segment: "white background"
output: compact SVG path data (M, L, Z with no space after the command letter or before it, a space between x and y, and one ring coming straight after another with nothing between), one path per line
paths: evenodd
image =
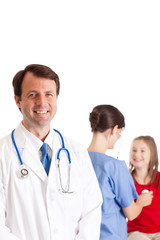
M0 98L0 108L1 112L0 123L0 138L9 133L21 120L21 115L16 106L14 100L12 85L12 80L17 71L24 69L26 65L33 63L37 63L46 65L52 68L60 77L61 87L60 95L58 98L58 111L56 116L52 123L53 127L59 129L62 133L78 141L87 147L91 139L90 125L88 120L89 114L93 107L99 104L110 104L116 106L124 114L126 121L126 127L123 136L119 158L126 160L127 164L130 145L133 138L140 135L150 135L155 138L156 143L159 151L160 145L159 84L160 74L160 5L159 1L138 0L130 1L99 0L95 1L81 0L33 1L14 0L9 1L7 0L0 3ZM111 155L116 156L120 143L120 141Z

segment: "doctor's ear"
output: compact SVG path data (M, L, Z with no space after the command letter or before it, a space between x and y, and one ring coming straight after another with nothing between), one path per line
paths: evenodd
M20 110L20 97L16 96L14 96L14 97L16 104Z

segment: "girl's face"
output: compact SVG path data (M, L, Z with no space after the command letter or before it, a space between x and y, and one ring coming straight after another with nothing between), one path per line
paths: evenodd
M147 144L142 140L134 140L131 146L130 155L130 163L136 168L144 168L144 166L147 170L149 165L151 155L150 150Z

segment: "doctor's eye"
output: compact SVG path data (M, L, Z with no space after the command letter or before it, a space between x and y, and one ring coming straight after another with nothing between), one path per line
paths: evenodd
M28 97L32 97L30 98L35 97L36 97L37 94L34 92L30 92L28 95Z
M56 95L52 92L47 92L46 95L48 97L54 97Z
M33 93L28 96L33 97L36 95L36 94Z

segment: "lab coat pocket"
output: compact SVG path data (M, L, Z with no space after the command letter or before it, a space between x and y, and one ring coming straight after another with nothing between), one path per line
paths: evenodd
M69 219L67 220L72 221L78 222L81 216L82 210L82 198L81 194L77 192L72 192L74 193L65 193L64 192L63 197L65 208L66 209L68 213L67 215Z

